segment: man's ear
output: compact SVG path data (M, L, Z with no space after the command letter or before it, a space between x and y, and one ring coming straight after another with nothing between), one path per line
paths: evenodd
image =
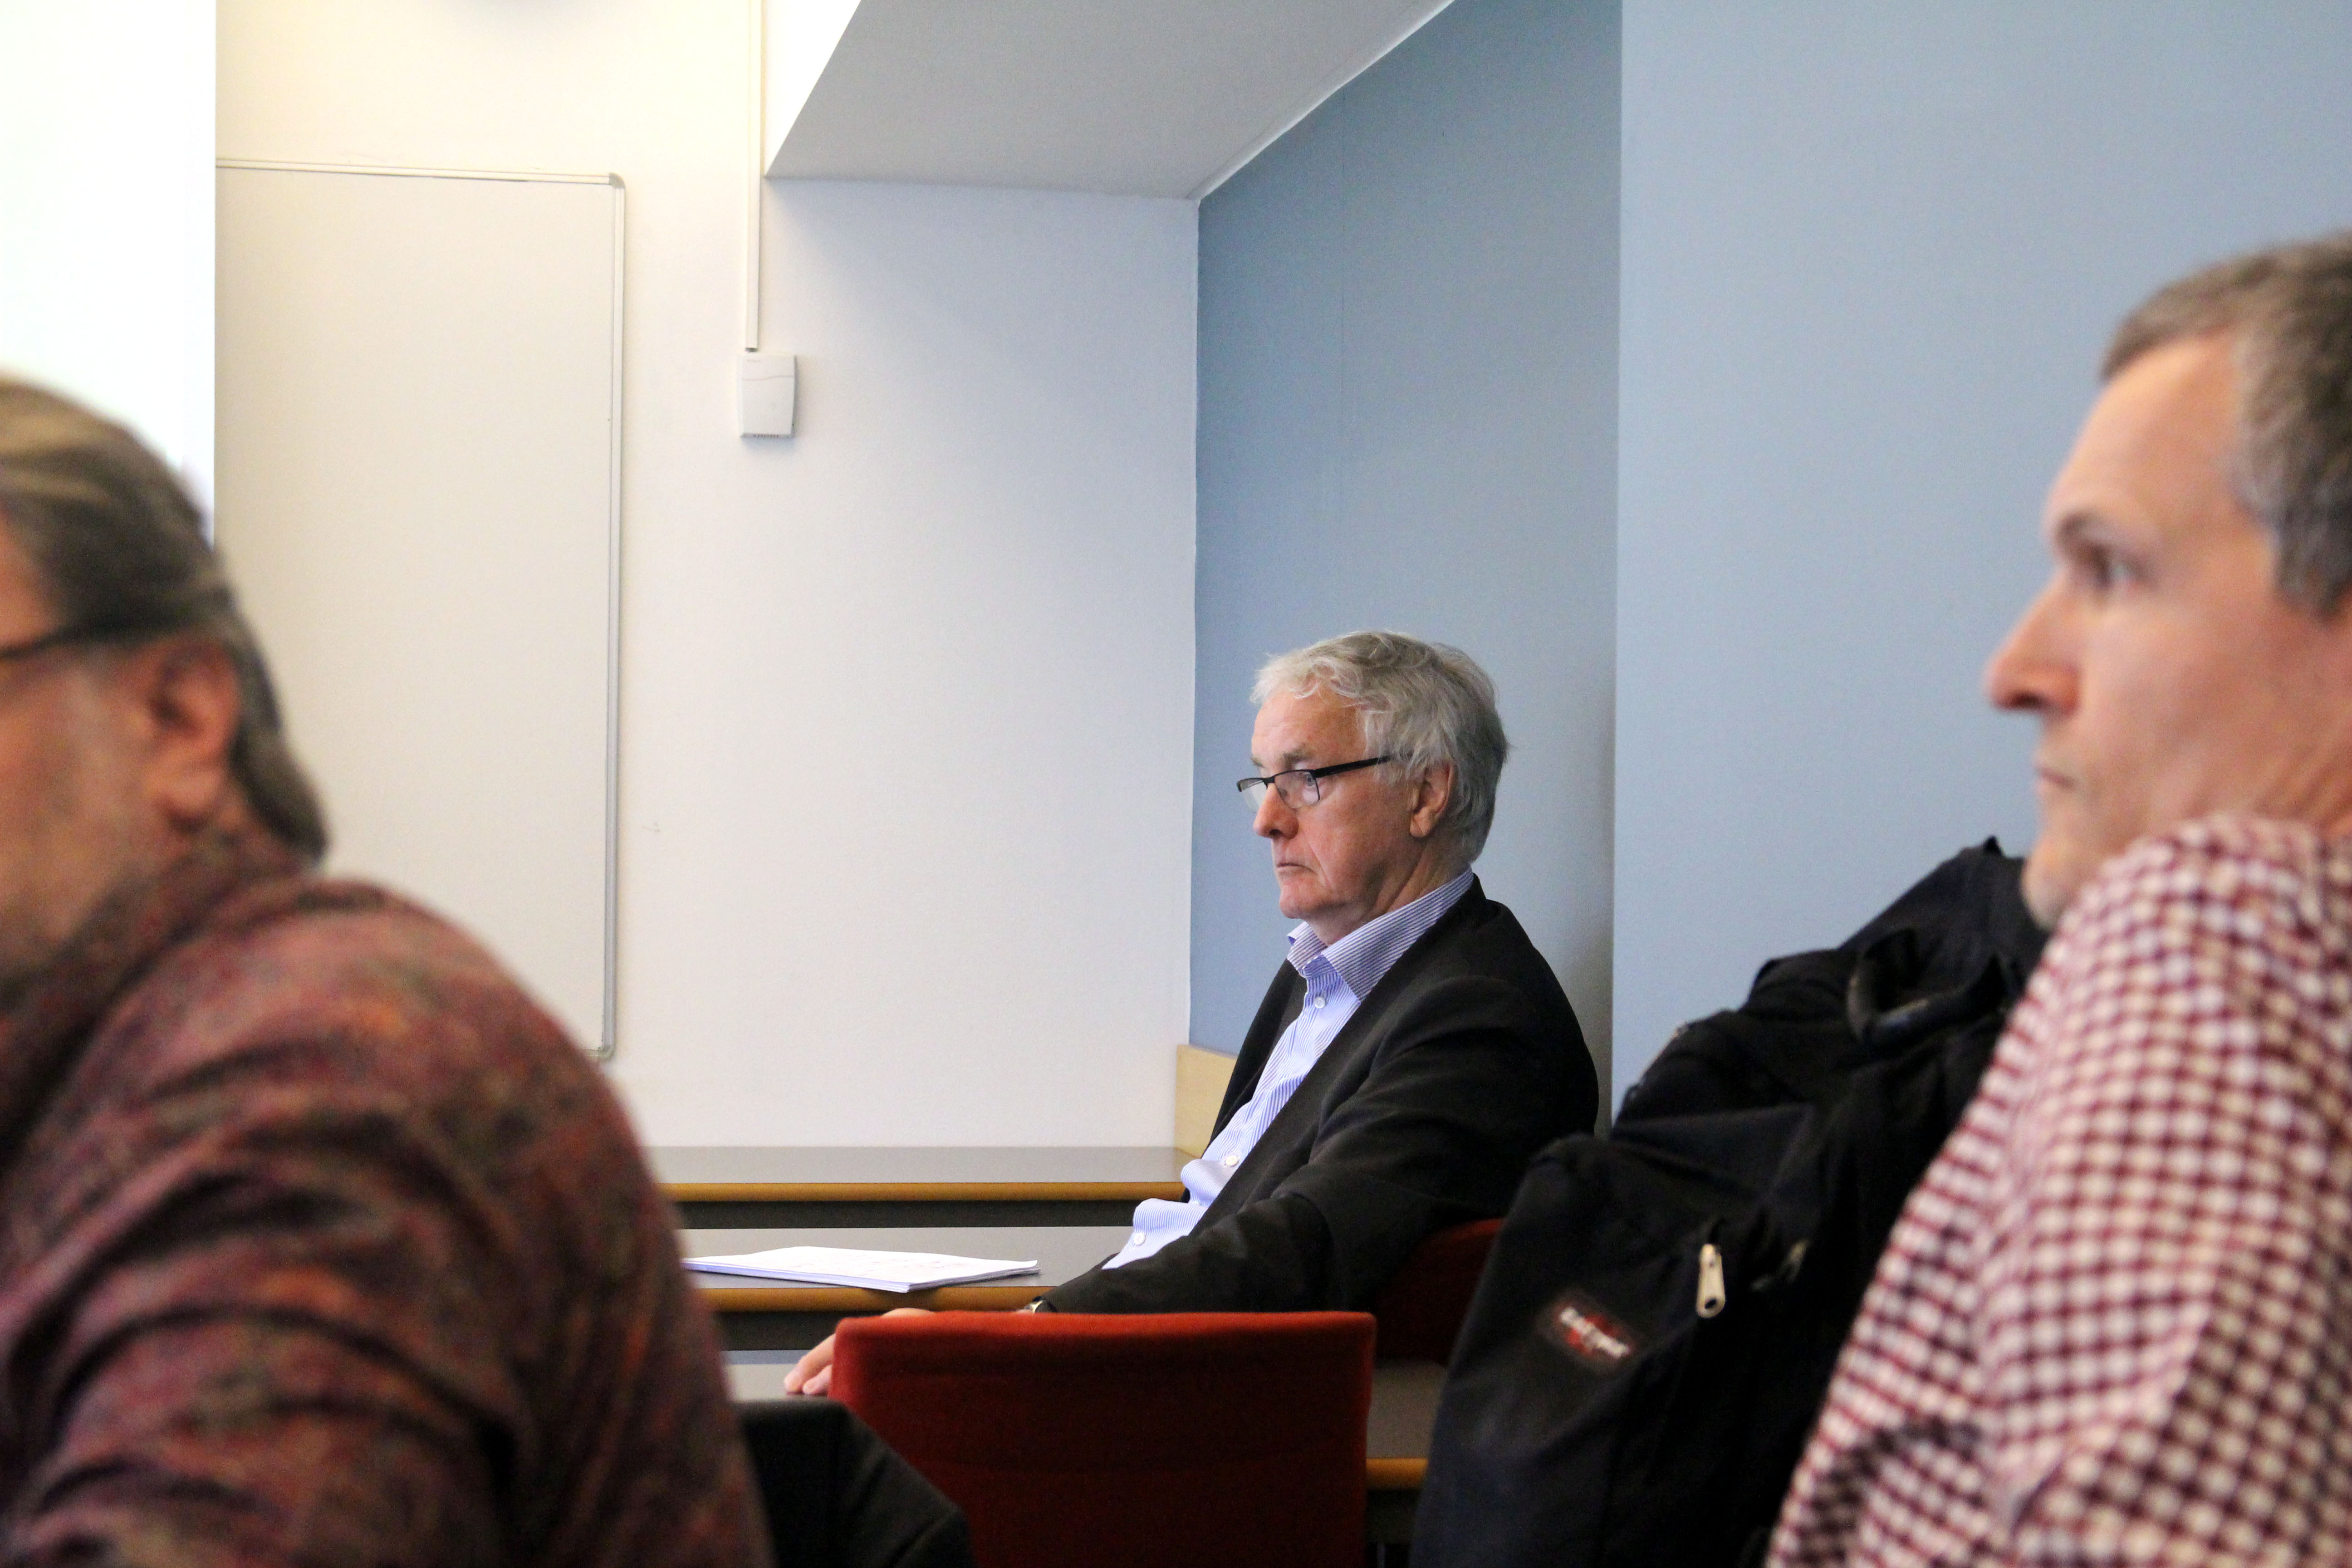
M1408 831L1414 838L1426 838L1435 832L1450 802L1455 773L1451 763L1439 763L1433 767L1416 782L1413 808L1408 821Z
M216 819L236 791L229 759L239 726L242 700L234 660L228 650L209 637L172 637L131 650L123 658L124 698L132 705L131 722L141 746L142 782L146 797L174 830L193 833Z

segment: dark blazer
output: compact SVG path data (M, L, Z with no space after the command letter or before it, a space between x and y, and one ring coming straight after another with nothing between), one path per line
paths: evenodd
M1507 909L1486 898L1475 880L1461 900L1393 964L1316 1062L1191 1235L1117 1270L1097 1268L1053 1290L1045 1300L1054 1310L1089 1312L1364 1309L1423 1237L1448 1226L1505 1213L1529 1158L1553 1138L1593 1129L1598 1105L1596 1073L1571 1008L1547 963ZM1251 1098L1274 1047L1302 1005L1305 979L1286 962L1276 978L1242 1048L1216 1124L1220 1130Z

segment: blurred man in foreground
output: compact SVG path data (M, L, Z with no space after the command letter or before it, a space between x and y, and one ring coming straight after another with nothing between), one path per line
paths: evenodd
M0 380L0 1556L10 1562L205 1564L760 1564L769 1556L709 1321L678 1268L670 1223L614 1100L580 1054L480 949L435 918L380 890L310 877L327 840L320 812L280 731L263 663L189 504L157 461L124 432L34 388Z
M1990 664L1992 700L2040 720L2036 775L2044 829L2025 868L2026 898L2054 935L1973 1102L1906 1207L1878 1268L1779 1522L1773 1563L2341 1563L2352 1558L2352 235L2230 261L2163 289L2125 321L2106 358L2105 386L2053 488L2044 524L2057 570Z

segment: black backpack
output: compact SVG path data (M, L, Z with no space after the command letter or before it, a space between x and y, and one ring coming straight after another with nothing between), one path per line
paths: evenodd
M1610 1136L1563 1138L1537 1156L1506 1219L1465 1320L1443 1391L1411 1557L1416 1568L1584 1568L1604 1564L1735 1564L1759 1560L1854 1316L1900 1207L1968 1104L2042 943L2019 893L2020 865L1992 841L1950 858L1841 947L1766 963L1742 1007L1685 1026L1628 1095Z

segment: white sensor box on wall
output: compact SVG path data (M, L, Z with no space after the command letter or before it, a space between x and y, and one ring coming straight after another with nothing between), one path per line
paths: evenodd
M745 353L740 361L738 407L740 434L744 437L791 437L793 433L796 395L796 356L787 353Z

